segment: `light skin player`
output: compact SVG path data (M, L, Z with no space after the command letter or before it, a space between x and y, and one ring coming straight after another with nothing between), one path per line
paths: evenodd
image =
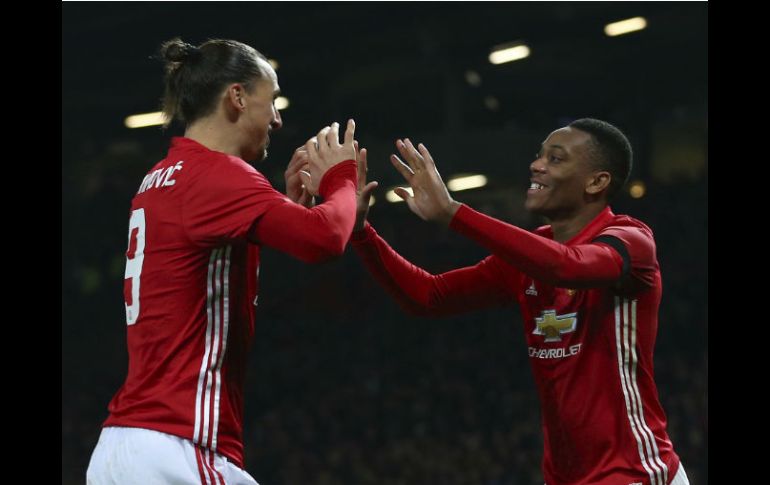
M266 157L271 133L284 124L274 102L279 92L278 77L264 56L250 46L236 41L215 39L196 47L174 38L160 48L166 68L165 114L185 124L185 136L173 138L167 156L148 171L131 203L124 287L129 362L127 378L110 403L108 416L87 470L88 484L257 484L243 468L243 385L248 353L254 333L261 249L269 246L307 262L320 262L341 255L350 236L355 218L356 169L353 120L349 120L341 143L338 123L325 127L296 152L286 171L287 195L279 193L249 162L260 162ZM311 193L323 195L325 202L309 209Z

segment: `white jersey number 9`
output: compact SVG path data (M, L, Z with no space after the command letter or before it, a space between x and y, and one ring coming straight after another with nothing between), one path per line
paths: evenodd
M126 266L124 280L124 294L127 325L132 325L136 323L139 317L140 307L140 279L143 265L145 242L145 216L144 209L135 209L131 214L129 225L128 248L126 255Z

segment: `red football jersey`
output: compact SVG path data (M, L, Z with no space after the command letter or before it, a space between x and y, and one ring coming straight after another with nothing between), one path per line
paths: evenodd
M400 257L379 237L371 226L353 236L354 246L373 275L407 309L418 314L439 315L516 302L522 313L530 360L541 402L544 443L543 473L547 485L627 485L636 484L667 485L678 470L679 459L666 432L666 421L653 378L653 352L662 287L652 231L644 224L627 216L615 216L608 207L565 245L553 241L550 226L541 227L533 234L461 206L450 227L489 248L493 254L476 265L438 275L429 274Z
M312 209L299 206L277 192L263 175L239 158L211 150L188 138L174 138L167 156L146 175L132 201L124 291L126 309L129 364L127 379L110 403L106 426L123 426L153 429L192 440L195 444L218 452L243 467L242 422L244 369L254 330L254 307L257 303L260 244L270 245L310 262L341 253L355 219L356 161L341 162L326 173L319 188L327 202Z

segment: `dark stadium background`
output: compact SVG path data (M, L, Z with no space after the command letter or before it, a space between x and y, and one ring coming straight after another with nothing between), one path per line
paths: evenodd
M177 35L194 44L216 37L240 39L279 61L279 83L292 105L282 113L285 128L273 136L269 159L258 167L282 191L282 173L293 149L327 123L356 118L358 140L370 150L370 178L381 181L369 219L398 251L434 273L478 261L486 252L460 236L420 221L402 204L386 203L383 190L399 182L387 159L396 136L428 144L445 179L463 171L489 175L489 186L453 195L483 212L531 228L542 222L525 214L522 204L532 155L550 131L582 116L606 119L627 131L636 153L633 177L647 184L644 198L621 195L612 208L645 221L655 230L664 286L656 355L656 376L661 400L669 416L669 432L694 485L708 484L708 4L699 2L505 3L63 3L62 10L62 484L81 483L110 398L122 382L127 364L122 289L129 203L145 172L164 156L168 137L180 129L125 129L125 116L156 110L161 93L162 66L150 58L161 42ZM268 248L263 253L260 305L246 391L246 468L262 484L542 484L539 412L517 309L485 311L439 321L406 316L373 282L349 249L342 258L319 266L306 266ZM533 52L523 61L494 66L486 60L492 46L523 39ZM648 29L613 39L602 34L605 23L639 15L647 17ZM464 74L471 69L482 78L479 86L468 85Z

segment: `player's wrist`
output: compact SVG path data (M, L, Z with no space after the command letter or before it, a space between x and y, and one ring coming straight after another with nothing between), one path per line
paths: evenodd
M443 207L441 212L439 218L438 222L445 226L449 226L455 215L461 206L462 204L454 200L450 199L447 204Z

